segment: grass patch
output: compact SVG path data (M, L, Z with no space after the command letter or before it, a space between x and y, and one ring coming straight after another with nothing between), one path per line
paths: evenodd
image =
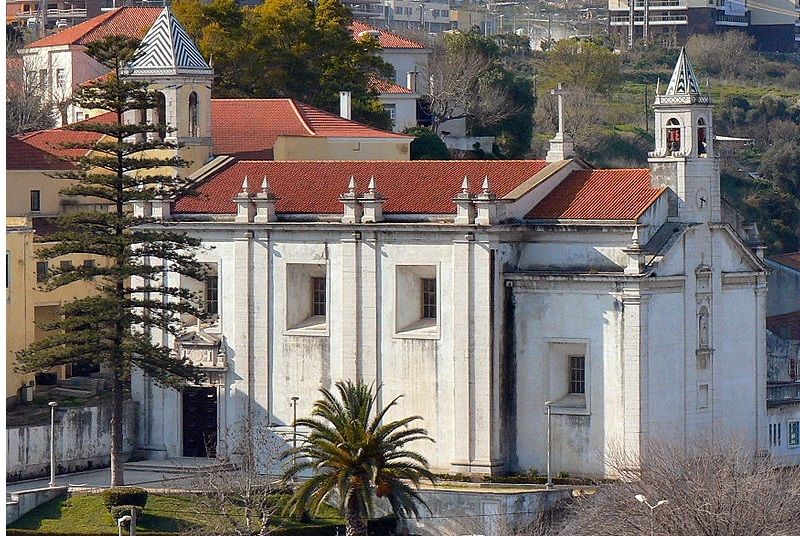
M11 525L11 528L58 534L66 533L108 536L117 535L116 522L103 504L101 495L89 493L74 493L67 497L60 497L36 508ZM137 525L137 532L144 534L160 532L178 532L192 527L209 528L203 516L197 513L199 508L198 499L192 494L161 494L151 493L141 519ZM343 522L336 509L325 505L318 518L306 523L293 519L276 519L276 526L289 529L295 529L318 526L338 525Z

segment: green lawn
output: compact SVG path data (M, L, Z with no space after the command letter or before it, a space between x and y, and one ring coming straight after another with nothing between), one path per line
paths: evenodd
M100 495L88 493L74 493L67 497L62 497L36 508L11 525L11 528L26 529L54 533L68 533L102 535L117 535L116 522L102 503ZM157 494L151 493L144 511L143 518L137 524L137 532L144 534L151 532L176 532L194 526L208 526L204 521L204 516L198 514L198 504L193 494ZM295 528L311 526L340 524L342 520L338 518L338 511L329 507L325 507L320 514L321 518L305 525L294 520L282 519L278 524L284 528Z

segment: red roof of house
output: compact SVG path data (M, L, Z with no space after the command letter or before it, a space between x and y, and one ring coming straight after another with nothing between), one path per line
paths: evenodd
M766 317L766 327L775 334L784 339L800 340L800 311L796 311L784 314Z
M385 197L384 212L390 213L453 214L457 210L452 200L460 190L464 176L468 177L474 192L478 192L484 177L488 175L492 191L499 197L506 195L517 186L537 173L548 164L543 161L459 161L238 161L218 173L196 187L196 195L183 196L175 202L174 211L178 213L211 214L229 214L237 212L233 197L240 191L244 176L249 176L250 192L258 192L263 177L267 177L271 188L279 198L276 209L281 213L320 214L337 214L343 211L339 196L347 191L350 176L355 176L358 193L366 191L370 177L375 176L377 192Z
M421 43L405 38L361 21L354 20L350 26L354 38L358 39L360 33L366 31L379 32L378 40L381 48L394 48L417 49L423 49L424 47Z
M67 45L85 45L111 35L126 35L132 37L141 38L153 24L163 8L157 7L121 7L115 10L104 13L74 26L67 28L29 44L27 48Z
M53 154L11 136L6 135L6 170L61 170L74 169L74 165L59 159Z
M650 183L649 169L594 169L574 171L526 215L530 219L580 219L603 220L635 220L661 195L665 188L653 188Z
M411 137L377 129L337 116L292 99L212 99L212 132L214 143L214 153L218 155L233 155L243 159L271 159L273 147L278 135L368 138L391 138L412 140Z
M371 78L368 83L368 87L379 93L386 94L409 94L414 93L406 87L405 87L388 80L377 78Z
M70 142L92 142L100 139L101 135L93 132L77 131L68 130L63 128L50 129L28 133L18 136L18 138L31 145L58 156L65 157L83 157L88 151L84 149L69 149L61 147L62 144ZM109 123L116 121L116 117L114 113L108 112L85 120L82 122Z
M768 259L775 262L783 265L798 271L800 271L800 252L795 252L791 253L788 253L776 255L768 257Z

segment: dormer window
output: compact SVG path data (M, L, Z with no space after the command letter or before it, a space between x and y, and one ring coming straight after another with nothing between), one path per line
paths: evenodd
M707 156L707 129L705 120L701 117L698 121L697 136L697 150L698 156Z
M666 130L667 147L670 152L676 152L681 150L681 130L679 121L674 118L668 119Z

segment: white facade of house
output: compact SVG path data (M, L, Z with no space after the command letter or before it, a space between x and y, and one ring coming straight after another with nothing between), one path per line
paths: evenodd
M291 425L296 397L297 416L308 415L320 389L344 378L360 378L381 385L381 402L405 396L389 418L420 414L435 443L415 445L437 472L490 473L545 467L545 401L553 401L554 471L605 476L603 454L618 446L635 459L650 442L736 441L753 453L768 448L766 393L766 267L721 217L718 163L714 154L711 109L683 55L667 92L656 99L657 144L651 160L651 188L666 187L633 218L535 219L528 214L586 164L567 153L498 199L487 179L480 194L457 194L455 214L381 213L380 184L363 194L342 192L340 214L278 215L270 190L235 195L236 215L170 215L163 205L137 208L175 220L175 228L200 238L205 247L198 256L218 274L218 310L210 326L185 319L207 341L220 341L212 352L155 332L158 341L194 357L210 372L207 383L216 399L217 456L228 454L222 433L249 415L272 425ZM139 371L132 379L133 398L140 402L140 446L151 458L185 456L184 395L158 386ZM166 283L203 289L168 273ZM432 280L435 313L426 312Z

